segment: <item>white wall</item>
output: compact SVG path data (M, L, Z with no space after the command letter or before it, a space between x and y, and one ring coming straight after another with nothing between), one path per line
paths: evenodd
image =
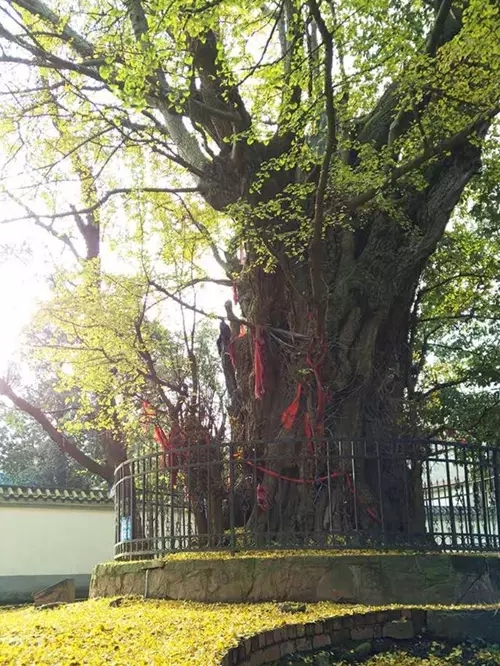
M0 576L24 575L71 574L90 574L95 563L113 560L114 536L114 515L113 506L92 508L67 505L58 506L12 505L0 504Z

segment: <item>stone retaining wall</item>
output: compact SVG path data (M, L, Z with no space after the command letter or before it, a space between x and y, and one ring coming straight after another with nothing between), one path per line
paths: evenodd
M401 604L405 605L475 603L500 603L500 558L495 555L452 555L440 554L418 555L346 555L332 553L323 555L305 554L295 556L218 558L216 553L211 559L157 560L102 564L95 568L92 576L90 597L137 595L153 598L178 599L209 602L297 601L311 602L324 600L372 605Z
M396 640L411 639L425 629L437 638L458 639L473 637L496 642L500 634L500 619L495 611L476 610L459 612L439 611L425 611L421 609L399 609L348 615L311 623L290 625L279 629L266 631L241 641L239 646L232 648L221 661L221 666L260 666L274 662L287 655L300 652L308 652L332 646L351 646L357 642L368 642L376 638L386 637Z

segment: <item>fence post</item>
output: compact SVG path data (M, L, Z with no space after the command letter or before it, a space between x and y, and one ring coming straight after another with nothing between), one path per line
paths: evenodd
M499 468L498 451L496 447L493 450L493 471L494 489L495 497L496 519L497 521L496 528L497 544L496 542L497 549L500 545L500 482L499 478L500 470Z
M449 464L450 464L448 449L448 446L445 446L445 459L446 471L448 503L448 507L450 519L450 524L452 541L452 545L456 547L457 545L457 538L455 520L454 510L453 495L453 485L451 479ZM454 460L456 460L456 447L454 447Z
M236 551L235 519L234 502L235 498L234 493L235 480L234 467L234 443L231 441L229 445L229 454L230 458L229 465L229 508L230 530L230 544L231 554L234 555Z

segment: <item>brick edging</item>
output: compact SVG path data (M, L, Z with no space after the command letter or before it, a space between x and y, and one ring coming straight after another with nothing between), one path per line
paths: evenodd
M220 662L220 666L259 666L276 661L287 655L298 652L306 652L336 645L341 645L350 641L360 641L383 637L404 639L413 638L426 626L427 613L424 609L409 609L384 610L338 616L314 622L287 625L278 629L265 631L250 638L242 639L239 645L230 649Z

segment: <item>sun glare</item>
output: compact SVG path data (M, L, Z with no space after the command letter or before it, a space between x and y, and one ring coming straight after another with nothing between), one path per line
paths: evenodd
M18 357L23 327L27 325L34 311L36 298L37 284L30 274L31 270L14 259L0 265L0 309L2 313L2 323L0 329L0 374L5 373L10 363Z

